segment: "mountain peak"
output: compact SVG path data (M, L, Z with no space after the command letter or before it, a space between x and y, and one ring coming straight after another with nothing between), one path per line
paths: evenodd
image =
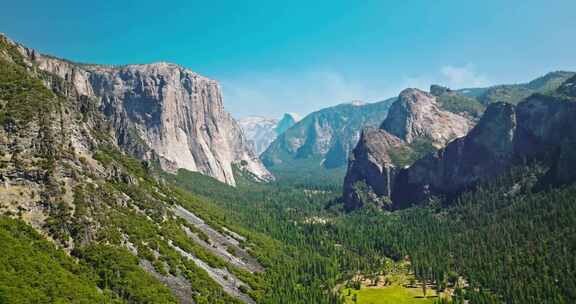
M452 139L465 135L472 125L471 121L463 116L442 110L436 100L436 97L422 90L410 88L402 91L399 97L392 105L388 116L381 125L382 129L410 143L417 138L424 137L432 141L435 146L442 146Z
M281 120L286 119L291 119L297 122L301 120L301 116L298 113L294 112L286 112L283 116Z
M364 101L360 100L354 100L350 102L351 105L356 106L362 106L366 104Z
M299 121L299 117L298 114L294 113L285 113L282 118L278 123L275 129L277 134L279 135L284 133L284 132L295 124Z

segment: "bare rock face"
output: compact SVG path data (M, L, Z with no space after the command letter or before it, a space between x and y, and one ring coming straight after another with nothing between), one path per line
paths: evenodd
M434 146L441 147L453 139L464 136L473 125L470 120L462 116L446 111L441 110L435 96L426 92L416 89L407 89L400 93L398 101L393 104L387 118L380 128L402 139L407 143L411 143L417 138L427 138L431 140Z
M95 65L80 65L39 54L33 50L23 48L23 53L42 70L58 75L71 84L77 92L89 100L93 100L98 108L109 118L113 125L118 144L142 159L158 158L163 169L173 171L182 168L208 175L231 185L235 184L232 166L236 164L258 179L267 181L273 178L249 146L237 122L224 110L221 92L218 83L175 64L161 63L122 66L118 67Z
M397 137L383 130L371 127L368 127L363 130L358 144L350 155L348 168L344 183L344 198L347 203L346 208L350 210L361 207L363 203L363 198L359 196L362 189L358 189L358 187L365 187L372 201L376 201L378 197L390 197L396 170L388 153L389 149L405 146L405 143Z
M501 102L490 104L478 124L464 137L455 139L444 148L425 156L407 168L383 170L390 162L389 155L394 146L386 136L369 136L376 142L362 141L355 151L356 158L351 158L347 182L364 181L377 198L383 196L389 199L388 205L383 206L392 209L401 209L420 203L434 195L453 196L476 185L480 182L504 173L512 167L536 161L547 169L546 183L562 184L572 182L576 180L576 109L576 92L572 91L576 79L569 79L556 92L549 94L535 94L516 105ZM363 205L356 199L362 195L346 193L353 187L345 183L345 199L349 210Z
M576 76L573 76L573 77L569 79L560 86L558 90L559 93L562 94L570 96L576 96Z
M566 91L566 88L574 87L576 76L566 82L558 91L562 95L551 95L536 94L528 98L517 106L516 114L518 121L518 126L514 140L514 152L520 159L538 159L550 163L550 178L559 183L567 183L576 180L576 144L576 91Z
M392 105L387 117L381 125L380 129L365 129L359 142L349 159L348 168L344 183L343 192L346 209L351 210L363 206L362 195L383 208L390 203L379 199L383 197L391 197L396 177L402 167L411 163L413 158L418 158L422 151L433 150L443 147L451 140L464 136L474 124L471 120L464 116L445 111L440 108L435 96L417 89L405 89Z
M494 103L489 106L479 123L466 137L457 139L452 142L445 148L427 155L414 163L411 167L400 170L396 178L391 197L393 203L392 208L397 209L407 207L416 202L420 202L432 194L456 194L483 177L498 175L512 159L514 148L514 134L516 130L516 117L513 105L504 103Z

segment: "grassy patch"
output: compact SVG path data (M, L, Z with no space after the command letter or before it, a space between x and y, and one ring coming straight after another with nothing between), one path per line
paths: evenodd
M374 288L364 287L359 290L356 290L351 288L347 288L342 291L345 299L345 303L374 304L426 304L433 303L438 298L435 291L427 291L427 297L423 297L423 291L419 288L409 288L396 284L390 286ZM354 300L356 297L356 303Z

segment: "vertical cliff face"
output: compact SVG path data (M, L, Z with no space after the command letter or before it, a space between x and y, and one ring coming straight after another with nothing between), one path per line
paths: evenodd
M411 167L400 170L395 179L393 188L390 196L393 203L392 208L397 209L407 207L414 203L422 201L432 194L445 194L449 195L457 193L465 189L479 179L488 176L494 176L500 173L512 159L514 148L514 134L516 130L516 115L514 106L506 103L494 103L489 106L476 127L470 131L466 137L456 139L438 152L429 154L417 161Z
M238 124L224 109L221 92L218 83L175 64L160 63L115 67L95 65L80 65L39 54L33 50L22 48L22 52L42 70L58 75L71 84L79 94L92 101L111 121L118 144L143 159L158 158L163 169L173 171L182 168L208 175L234 186L233 165L237 165L258 179L266 181L273 178L261 163L248 144Z
M400 149L407 144L401 139L381 129L370 127L363 130L358 144L351 154L349 159L349 163L344 182L344 199L346 203L346 208L350 210L361 207L367 199L381 207L386 207L386 202L378 199L381 197L387 197L391 196L392 183L397 170L395 167L388 151L392 149Z
M343 188L343 195L346 209L350 210L361 207L368 200L381 207L385 207L391 203L388 199L392 194L397 175L403 167L411 164L426 153L445 146L450 141L465 135L474 124L467 116L456 114L442 109L435 96L417 89L405 89L392 105L386 118L379 129L364 129L361 139L350 157Z

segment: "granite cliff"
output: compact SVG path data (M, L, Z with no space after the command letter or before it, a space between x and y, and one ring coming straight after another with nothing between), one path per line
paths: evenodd
M157 159L163 169L173 172L181 168L211 176L223 182L234 185L233 165L237 165L257 179L267 181L273 178L259 160L248 144L238 124L224 109L221 91L217 82L197 74L178 65L162 62L158 63L118 66L113 66L78 64L41 54L32 49L18 46L19 50L29 62L44 72L59 76L65 84L74 90L84 102L82 106L95 108L103 113L112 124L111 131L123 149L144 160Z
M188 141L177 153L194 155L196 168L227 179L226 166L237 164L252 173L251 152L245 150L241 131L223 110L217 84L174 65L162 64L111 67L75 64L45 56L23 47L0 35L0 213L4 258L3 265L12 265L15 257L25 256L26 266L18 267L19 275L30 282L31 290L18 279L8 301L25 303L70 301L96 303L107 301L145 303L256 303L251 296L255 290L244 279L264 269L246 248L254 246L245 237L222 226L204 222L192 209L190 203L206 206L209 202L196 196L188 195L167 180L181 176L164 173L158 165L177 167L189 161L169 149ZM23 250L5 237L7 230L14 231L25 246L40 245ZM51 296L37 298L35 290L43 290ZM211 179L204 179L221 187L229 187ZM47 257L35 261L27 254ZM107 269L113 269L115 279L111 280ZM68 290L72 296L63 296L60 290ZM32 276L26 273L25 268L34 269ZM218 148L230 150L220 155ZM75 286L85 286L80 293ZM72 286L68 282L84 282ZM67 283L61 284L64 275Z

